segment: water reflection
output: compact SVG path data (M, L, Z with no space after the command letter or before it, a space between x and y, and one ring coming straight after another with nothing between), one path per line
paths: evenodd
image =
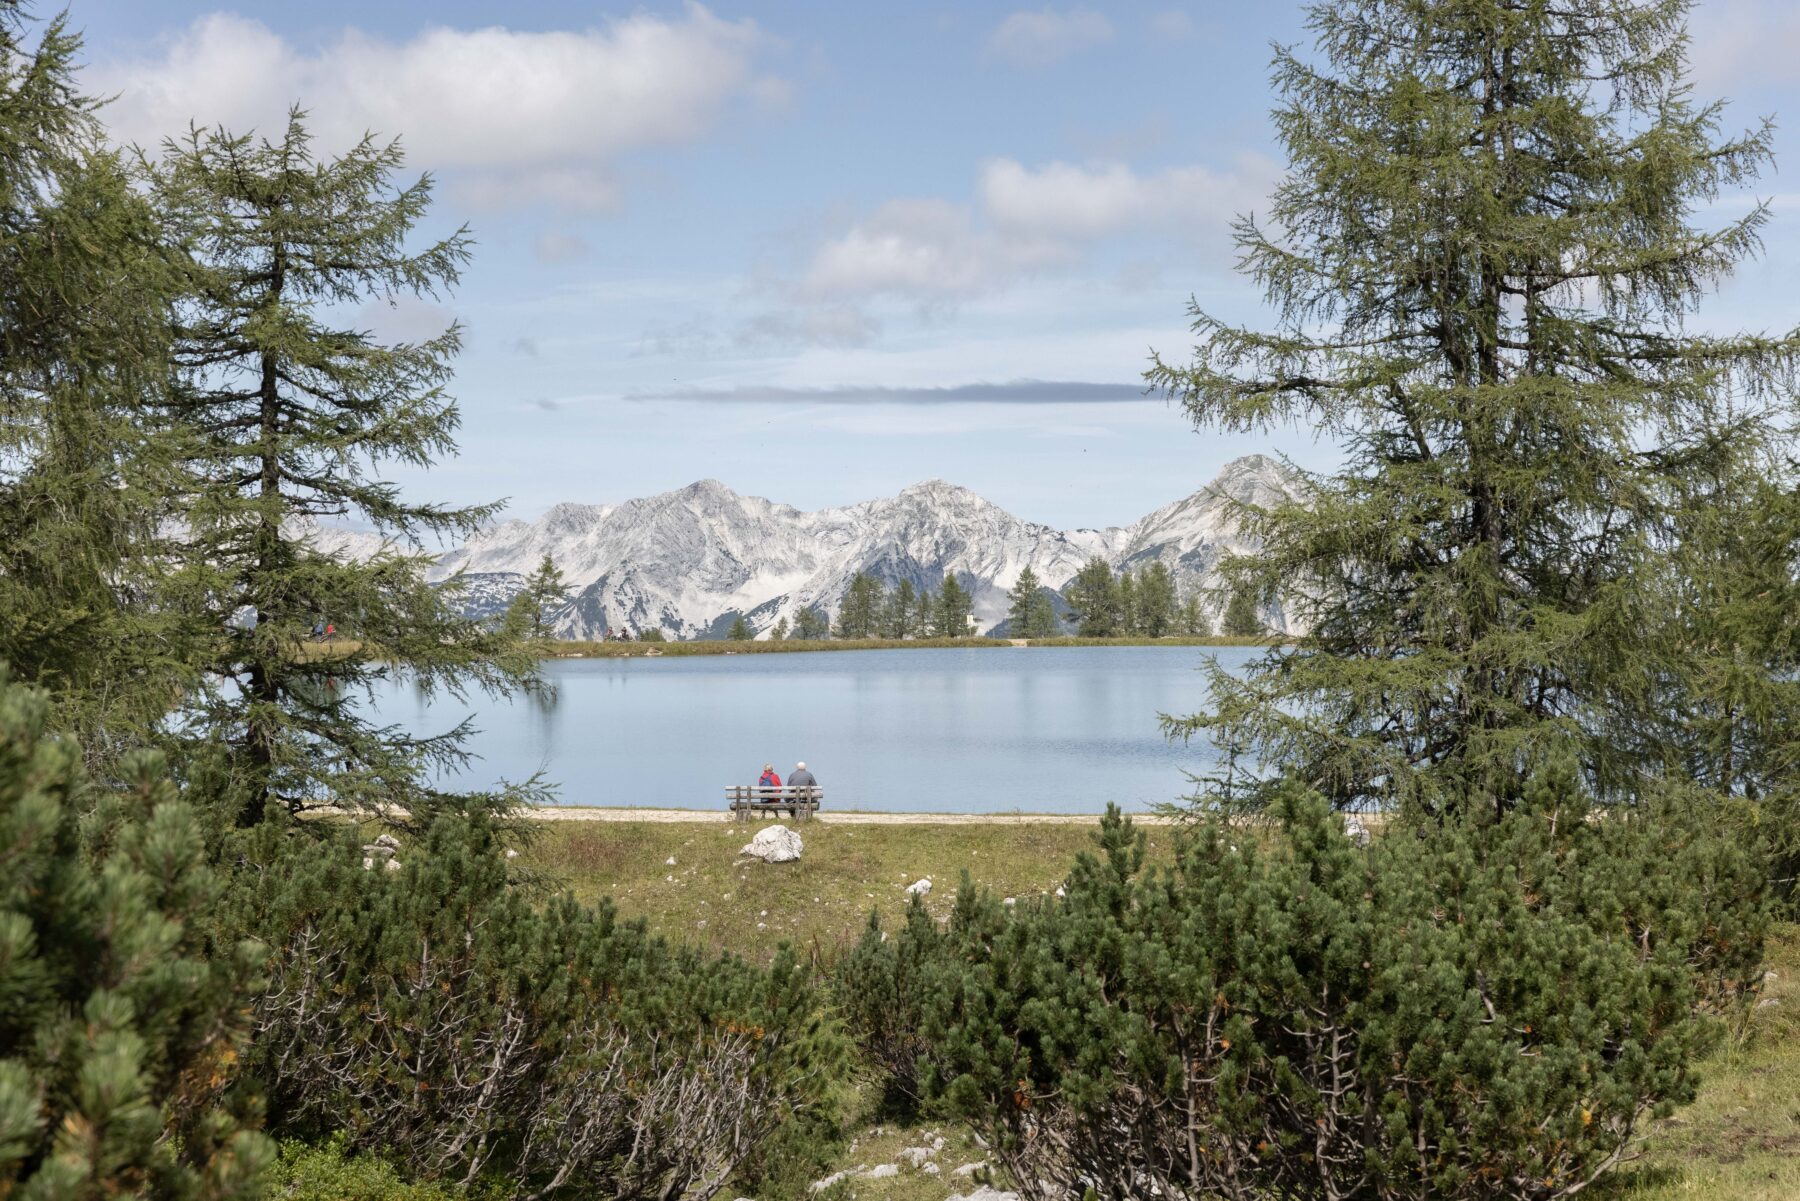
M441 732L469 715L477 731L470 746L479 757L453 784L476 789L545 771L568 804L719 808L725 784L750 782L763 762L772 761L783 774L803 758L820 778L830 807L882 810L1092 812L1112 800L1137 811L1187 793L1186 771L1204 772L1211 763L1205 746L1169 746L1160 735L1158 713L1193 711L1203 700L1203 656L1235 668L1256 652L1241 648L1122 647L881 651L614 660L556 660L545 665L552 691L505 701L428 697L407 685L385 685L378 716L420 734Z

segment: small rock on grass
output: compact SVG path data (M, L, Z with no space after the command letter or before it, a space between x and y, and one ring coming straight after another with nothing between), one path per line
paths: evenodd
M921 878L906 888L905 892L910 896L922 896L930 893L932 889L932 881L928 878Z

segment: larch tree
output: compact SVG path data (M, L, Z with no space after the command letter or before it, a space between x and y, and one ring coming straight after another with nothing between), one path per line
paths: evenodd
M1262 220L1241 218L1235 230L1245 272L1262 287L1278 319L1271 330L1239 328L1193 308L1197 345L1188 363L1155 360L1147 377L1204 428L1240 432L1297 421L1341 442L1343 467L1312 478L1310 503L1267 512L1244 507L1240 519L1263 549L1224 565L1231 582L1279 599L1307 637L1271 652L1240 679L1214 671L1209 710L1170 729L1213 738L1255 797L1270 767L1294 772L1339 804L1507 810L1533 768L1569 747L1601 796L1634 796L1663 767L1607 736L1604 712L1621 697L1641 695L1672 674L1671 648L1639 639L1657 620L1671 513L1720 442L1767 448L1782 426L1797 345L1791 336L1700 334L1683 323L1701 295L1758 248L1766 204L1733 215L1710 202L1751 179L1770 157L1769 127L1724 136L1719 106L1693 102L1684 80L1686 0L1350 0L1310 8L1317 59L1277 50L1275 127L1290 164Z
M800 610L795 616L792 635L795 640L816 640L829 637L829 623L824 614L814 607L807 607Z
M1120 636L1133 636L1142 633L1138 581L1130 570L1120 571L1115 584L1115 592L1117 603L1117 628L1115 633Z
M1157 560L1143 568L1139 577L1137 591L1137 628L1139 633L1152 638L1160 638L1173 631L1177 623L1177 596L1173 574L1166 563Z
M1204 637L1211 634L1211 628L1198 596L1191 595L1182 603L1179 619L1180 630L1184 635Z
M420 467L454 451L458 409L445 391L461 335L456 325L425 341L385 344L332 318L344 306L437 296L455 282L470 245L463 230L414 245L430 205L430 179L396 185L403 158L399 144L365 139L337 158L319 158L297 110L275 141L196 130L168 147L153 176L157 195L191 261L191 292L178 311L173 415L192 432L184 570L187 601L208 616L214 643L206 665L222 683L195 697L189 729L226 750L243 799L239 822L256 823L271 804L297 811L319 804L419 814L444 796L433 780L463 762L463 726L423 738L373 722L361 700L389 679L404 679L426 692L507 691L533 683L535 666L513 636L459 614L455 589L427 585L425 543L475 530L497 506L452 507L409 500L379 472L393 461ZM361 521L387 540L369 559L336 552L321 538L320 518ZM305 653L308 633L320 623L334 624L350 640L326 655Z
M164 537L181 445L159 407L168 382L168 315L182 280L152 209L117 156L102 150L94 102L81 94L74 71L80 43L60 16L38 28L27 5L0 3L0 662L10 663L15 677L48 689L57 728L78 733L90 761L109 761L144 741L170 700L192 682L193 629L160 593L168 558Z
M1105 560L1096 556L1083 566L1065 589L1065 595L1079 621L1079 633L1085 637L1114 637L1120 632L1121 618L1118 585L1112 569Z
M552 615L567 602L570 588L562 572L550 555L546 553L535 571L527 577L523 594L527 599L530 636L537 639L549 637L551 633L549 622Z
M883 636L893 639L904 639L914 635L916 628L916 589L911 579L903 577L885 599L882 611Z
M864 639L876 636L882 611L883 596L879 582L866 572L858 572L852 579L839 612L837 636L846 639Z
M1240 586L1232 589L1221 619L1221 632L1227 636L1235 638L1250 638L1263 636L1267 629L1258 610L1254 597L1247 587Z
M948 638L958 638L969 634L969 623L973 602L972 598L953 573L946 573L937 598L937 630L940 636Z
M918 590L913 626L916 635L920 637L932 636L937 632L938 618L938 594L927 584Z
M1032 637L1027 631L1032 624L1032 607L1040 593L1041 581L1028 564L1022 569L1009 594L1009 619L1011 631L1014 637Z

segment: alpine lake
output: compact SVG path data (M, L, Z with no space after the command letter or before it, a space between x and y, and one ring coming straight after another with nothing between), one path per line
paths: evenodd
M546 693L507 698L424 696L407 683L389 684L374 697L378 718L418 735L440 734L467 717L474 731L466 746L477 757L444 784L476 790L541 774L566 805L723 810L725 786L754 783L766 761L785 779L797 761L806 761L824 790L825 809L885 812L1092 814L1112 803L1135 813L1187 796L1215 764L1209 744L1166 739L1160 716L1191 714L1205 705L1207 664L1237 671L1262 651L1249 647L1088 647L934 648L642 658L550 659L544 665Z

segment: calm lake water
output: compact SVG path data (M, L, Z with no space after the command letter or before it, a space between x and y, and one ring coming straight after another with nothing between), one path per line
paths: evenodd
M470 746L481 758L452 783L475 788L544 771L566 804L724 809L723 786L754 782L766 760L785 778L796 760L805 760L824 788L827 808L896 811L987 812L1096 812L1109 800L1136 811L1190 792L1185 772L1206 772L1211 762L1205 745L1172 746L1160 735L1158 713L1192 713L1204 699L1203 663L1209 656L1234 669L1259 652L1249 648L1121 647L1116 648L940 649L550 661L545 667L555 698L424 702L407 686L380 697L381 716L416 733L440 733L471 712L478 731Z

